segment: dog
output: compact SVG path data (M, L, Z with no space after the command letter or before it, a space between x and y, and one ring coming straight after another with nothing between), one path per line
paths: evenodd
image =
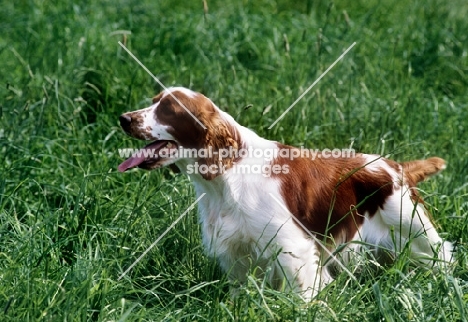
M123 172L136 167L149 170L167 166L187 174L193 182L197 196L202 197L198 204L204 247L209 255L215 257L232 282L243 283L254 267L255 274L265 277L272 287L297 292L307 299L313 298L322 287L333 280L330 263L338 261L344 269L350 254L359 253L364 245L377 258L393 258L405 249L409 249L410 258L423 265L432 265L436 262L450 261L452 257L452 245L440 237L416 188L418 183L446 168L444 160L437 157L400 163L375 155L362 154L346 155L318 152L312 157L305 150L265 139L239 124L204 95L182 87L171 87L153 98L153 104L147 108L123 114L119 118L122 129L133 138L151 142L118 166L118 170Z

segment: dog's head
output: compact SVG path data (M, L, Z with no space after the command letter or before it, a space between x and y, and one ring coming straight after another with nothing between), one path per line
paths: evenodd
M239 138L232 119L218 108L212 101L203 95L181 87L175 87L162 92L153 98L153 104L147 108L123 114L119 118L121 126L126 133L137 139L152 141L131 157L119 165L118 169L123 172L129 169L137 167L149 170L175 164L180 170L188 164L195 163L210 165L223 163L225 169L232 166L233 158L219 158L218 150L227 148L238 149L240 144ZM211 151L210 155L203 153L191 153L196 157L187 157L185 153L180 153L182 148L198 152L203 151ZM221 172L212 171L201 175L208 180L217 176Z

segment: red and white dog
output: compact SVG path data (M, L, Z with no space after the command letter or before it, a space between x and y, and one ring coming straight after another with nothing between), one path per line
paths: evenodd
M209 254L217 258L221 266L233 280L245 281L248 271L253 267L267 278L273 287L280 289L284 287L301 292L305 298L311 298L323 285L332 280L327 264L323 265L339 245L348 255L339 257L343 260L366 243L377 258L394 257L405 247L409 249L411 258L420 263L429 264L439 261L451 261L453 246L440 238L416 189L417 183L445 168L444 160L437 158L399 163L376 155L357 154L353 156L330 157L323 154L304 156L304 150L261 138L252 131L240 125L205 96L185 88L175 87L163 92L155 97L150 107L121 115L120 123L125 132L134 138L153 141L118 167L122 172L134 167L153 169L165 166L187 173L193 182L197 195L207 194L198 202L204 244Z

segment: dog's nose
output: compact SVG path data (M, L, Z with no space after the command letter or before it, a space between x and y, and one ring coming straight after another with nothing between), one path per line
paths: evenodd
M119 118L120 123L121 127L125 130L129 129L132 120L131 117L127 114L122 114Z

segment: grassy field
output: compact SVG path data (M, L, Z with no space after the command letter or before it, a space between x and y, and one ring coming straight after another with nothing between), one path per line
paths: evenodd
M28 0L2 2L0 14L0 219L0 321L362 321L468 321L468 19L468 4L463 0L367 1L207 1L208 11L204 11L202 1L103 0L77 2ZM448 161L448 170L421 185L422 192L445 238L458 244L457 262L452 272L439 272L411 267L403 254L394 265L376 272L363 272L357 283L343 273L312 302L307 304L291 294L274 291L252 276L236 298L230 298L226 277L213 260L204 256L195 208L180 222L120 281L119 277L196 198L188 178L165 170L149 172L138 170L118 174L119 148L141 147L141 143L126 136L118 127L118 117L122 112L144 107L161 88L117 43L121 40L165 85L181 85L204 93L241 123L265 137L293 145L303 145L312 148L337 148L352 147L361 152L383 154L400 161L439 155ZM273 129L267 128L353 41L358 43Z

